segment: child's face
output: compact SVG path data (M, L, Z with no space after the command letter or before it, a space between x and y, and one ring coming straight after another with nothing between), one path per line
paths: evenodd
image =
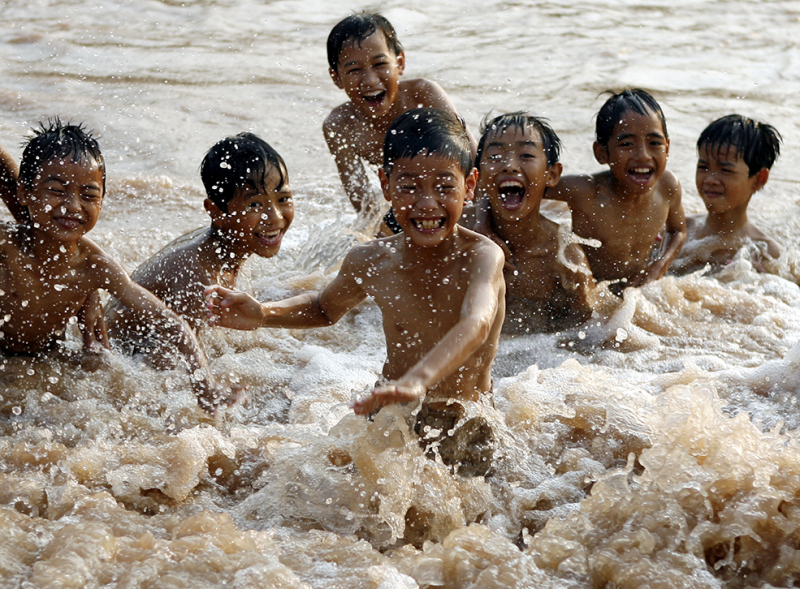
M421 247L434 247L442 243L452 232L461 215L464 202L473 198L476 184L476 170L465 177L459 163L453 159L434 154L430 155L419 155L412 158L400 158L395 161L389 176L381 169L379 173L385 198L391 201L395 217L402 228L405 236Z
M389 112L397 96L399 85L399 79L404 70L404 54L395 55L388 47L384 35L377 31L359 43L355 41L345 43L339 57L339 63L336 71L331 70L330 74L337 87L343 89L355 107L367 116L379 117Z
M538 209L547 186L556 186L560 177L561 164L549 165L540 133L534 128L526 126L523 130L513 125L493 135L487 137L480 164L478 187L489 199L493 216L510 220L520 220Z
M292 193L287 179L279 191L277 188L280 182L280 172L271 166L262 187L251 181L236 187L235 195L228 204L227 212L223 212L207 199L206 206L212 217L213 223L218 229L220 234L227 239L232 252L243 258L253 254L263 257L271 257L278 253L282 240L294 217Z
M739 209L746 209L752 194L765 185L769 170L764 169L750 177L748 165L739 157L737 148L733 146L714 149L703 146L699 152L696 173L696 184L698 192L704 203L709 213L717 214Z
M78 163L68 155L65 159L54 158L44 162L30 189L20 184L18 191L19 203L28 208L33 227L54 239L68 243L74 242L93 229L99 217L103 201L103 172L94 158L87 158Z
M642 193L653 189L665 170L669 151L669 140L665 137L662 125L657 115L652 112L642 115L629 110L615 127L607 148L595 142L594 149L596 158L599 163L609 165L612 175L625 191L631 193Z

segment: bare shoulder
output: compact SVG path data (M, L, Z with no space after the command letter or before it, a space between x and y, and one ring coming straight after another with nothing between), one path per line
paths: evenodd
M764 242L767 246L767 253L773 258L779 257L781 252L781 247L775 240L751 223L749 223L745 231L745 236L755 241L759 241Z
M336 132L346 128L350 125L353 118L357 114L351 102L346 102L334 108L325 119L323 123L323 130L326 134L326 139L329 132Z
M400 83L400 91L404 99L409 102L407 108L422 107L432 107L453 110L453 105L446 93L439 84L430 80L422 78L406 80Z
M668 200L672 200L676 198L680 199L681 195L681 186L677 177L670 170L665 170L660 179L658 185L659 192Z
M502 270L505 260L505 255L501 247L488 237L471 230L460 226L458 236L462 243L462 250L470 253L469 258L476 262L497 266Z
M598 187L598 183L599 179L594 175L579 174L581 175L571 175L561 176L558 183L555 187L548 188L545 197L549 199L564 201L570 204L574 204L594 198Z
M376 239L354 246L346 255L342 267L342 272L346 271L355 274L359 274L368 270L376 269L378 264L390 263L396 256L397 248L400 244L403 237L401 234L384 238Z

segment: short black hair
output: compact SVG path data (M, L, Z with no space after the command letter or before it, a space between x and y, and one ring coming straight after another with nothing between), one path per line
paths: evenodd
M44 163L53 159L70 157L76 162L80 163L86 160L94 160L102 173L103 178L102 189L105 195L105 188L106 170L104 160L97 141L81 124L63 124L59 117L48 119L47 124L40 122L39 127L32 129L33 135L25 143L18 176L19 182L27 188L31 188Z
M494 136L512 127L524 132L526 128L531 127L538 131L542 139L543 148L547 157L548 168L559 162L562 145L559 137L549 124L546 119L534 116L525 111L517 111L500 115L489 120L487 114L482 123L480 129L481 136L478 144L475 162L475 166L479 167L486 141L490 136Z
M284 160L268 143L252 133L244 132L232 137L228 137L218 142L209 149L200 166L201 178L208 197L221 211L227 212L228 203L235 197L236 188L250 182L257 187L263 186L271 166L278 170L281 179L276 189L280 190L288 180Z
M403 48L397 37L395 30L389 21L379 13L372 13L362 12L347 17L335 25L327 39L327 57L330 68L335 72L338 68L338 62L343 47L348 41L360 44L377 30L384 36L389 49L396 56L403 52Z
M438 155L455 160L459 165L465 176L469 174L473 167L469 137L462 121L454 113L436 108L416 108L408 111L397 117L390 126L384 139L384 161L383 168L386 174L390 174L395 160L403 158L411 158L421 155Z
M661 124L665 139L669 138L664 114L659 104L652 95L641 89L627 89L618 93L609 92L610 96L598 112L596 120L596 141L604 147L608 146L615 127L622 119L625 113L632 111L645 116L651 113L656 114Z
M698 153L703 147L716 151L733 147L737 148L738 155L747 165L750 178L764 168L770 169L780 154L780 146L782 138L779 132L772 126L738 114L730 114L714 121L703 130L697 142Z

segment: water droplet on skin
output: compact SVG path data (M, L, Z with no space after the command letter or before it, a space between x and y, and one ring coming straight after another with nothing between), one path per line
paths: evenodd
M21 407L17 406L14 406L12 409L12 413L17 416L21 415L22 411Z

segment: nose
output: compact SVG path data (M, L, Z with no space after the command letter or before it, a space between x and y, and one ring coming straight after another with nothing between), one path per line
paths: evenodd
M519 159L516 154L512 153L507 153L503 158L503 171L510 172L519 171Z
M276 206L273 204L269 204L261 215L261 220L271 225L274 224L279 224L284 218L282 211Z
M67 189L64 195L60 206L63 212L75 212L80 210L80 195L75 191Z
M363 85L368 86L375 83L379 80L378 74L373 69L368 67L365 70L362 80Z

